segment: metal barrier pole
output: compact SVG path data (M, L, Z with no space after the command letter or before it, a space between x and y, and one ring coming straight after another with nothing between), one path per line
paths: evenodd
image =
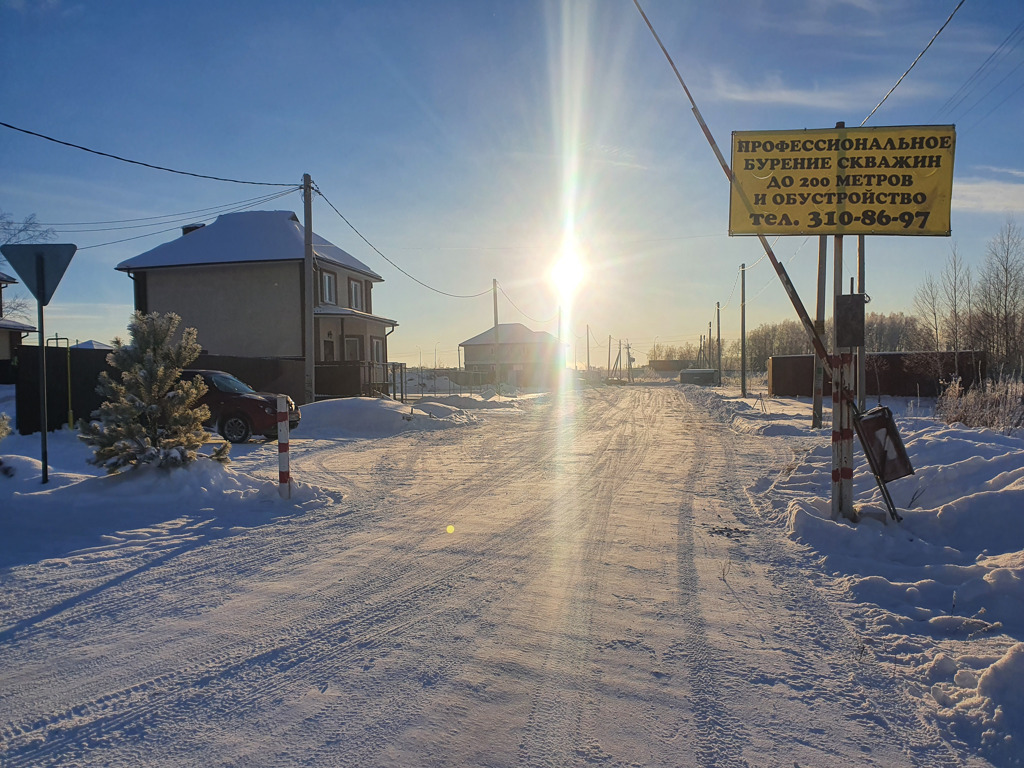
M290 473L289 444L289 413L286 395L278 395L277 400L278 441L279 459L279 495L284 499L289 499L291 486Z

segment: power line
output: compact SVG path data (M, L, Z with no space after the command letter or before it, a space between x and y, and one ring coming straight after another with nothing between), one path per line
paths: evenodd
M895 90L923 56L938 36L950 22L959 9L966 0L960 0L945 22L934 35L918 56L914 60L908 68L881 100L864 119L860 125L864 126L875 113Z
M552 317L545 320L539 320L527 314L516 305L504 290L500 283L497 283L498 287L502 294L517 311L525 317L535 323L542 325L549 323L557 317L558 311Z
M36 132L22 128L0 121L0 126L25 134L33 136L58 144L101 156L127 163L176 174L199 178L239 184L266 186L289 187L294 186L294 183L275 183L241 180L189 172L155 165L96 150L76 144L58 139Z
M1022 83L1002 100L995 105L986 113L974 123L969 126L965 129L965 133L971 130L981 123L997 109L1001 106L1024 87L1024 83Z
M78 247L78 251L107 246L145 238L178 230L180 225L171 227L144 234L98 244ZM263 202L269 202L265 199L261 199L248 205L238 206L232 209L222 211L219 213L230 213L245 210ZM302 188L298 188L277 193L269 198L274 199L286 196L297 191ZM207 216L206 221L217 217L215 216ZM195 219L190 217L191 222Z
M435 288L412 275L389 258L367 239L326 197L318 187L314 186L313 190L322 197L325 201L356 235L366 243L370 248L401 273L420 285L436 293L453 298L468 299L483 296L491 292L490 288L475 294L454 294Z
M725 304L721 306L721 309L725 309L730 306L731 301L735 292L736 286L739 280L741 270L738 267L734 281L729 296Z
M1024 30L1024 22L1021 22L974 71L965 81L946 101L939 109L937 115L947 110L951 112L957 108L976 87L976 83L988 76L988 70L994 66L998 60L1003 58L1010 52L1005 50L1007 46L1014 37L1018 38L1010 49L1012 50L1019 46L1021 42L1020 36Z
M128 224L147 221L156 222L150 226L155 226L166 223L157 221L163 219L178 219L182 217L211 212L246 204L268 202L282 195L277 192L262 196L206 208L174 213L155 216L118 220L112 220L89 222L74 222L40 223L39 226L51 227L98 226L110 224ZM301 185L294 185L296 190L301 189ZM61 230L68 232L77 230Z

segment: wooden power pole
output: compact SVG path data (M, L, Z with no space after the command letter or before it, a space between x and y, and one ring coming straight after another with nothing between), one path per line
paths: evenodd
M313 245L312 204L312 182L309 173L303 175L304 231L304 262L303 275L304 290L303 335L304 375L304 398L306 404L313 403L315 399L315 363L316 345L314 335L314 303L315 299Z

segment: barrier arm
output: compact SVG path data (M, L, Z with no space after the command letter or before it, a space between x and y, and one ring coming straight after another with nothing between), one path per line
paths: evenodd
M834 373L826 346L815 328L784 267L778 260L764 235L758 233L757 237L772 264L820 360L827 375L834 378ZM730 184L734 185L734 178L730 167L715 141L678 69L639 3L639 0L634 0L635 5L664 54L691 104L693 114L717 158ZM751 209L749 202L741 192L744 205Z

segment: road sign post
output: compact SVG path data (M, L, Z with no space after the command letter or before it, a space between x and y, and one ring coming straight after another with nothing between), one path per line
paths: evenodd
M40 399L42 484L48 483L48 460L47 441L48 421L46 367L46 349L43 307L49 303L77 248L75 244L10 244L0 247L0 251L36 299L38 311L38 344L40 364Z

